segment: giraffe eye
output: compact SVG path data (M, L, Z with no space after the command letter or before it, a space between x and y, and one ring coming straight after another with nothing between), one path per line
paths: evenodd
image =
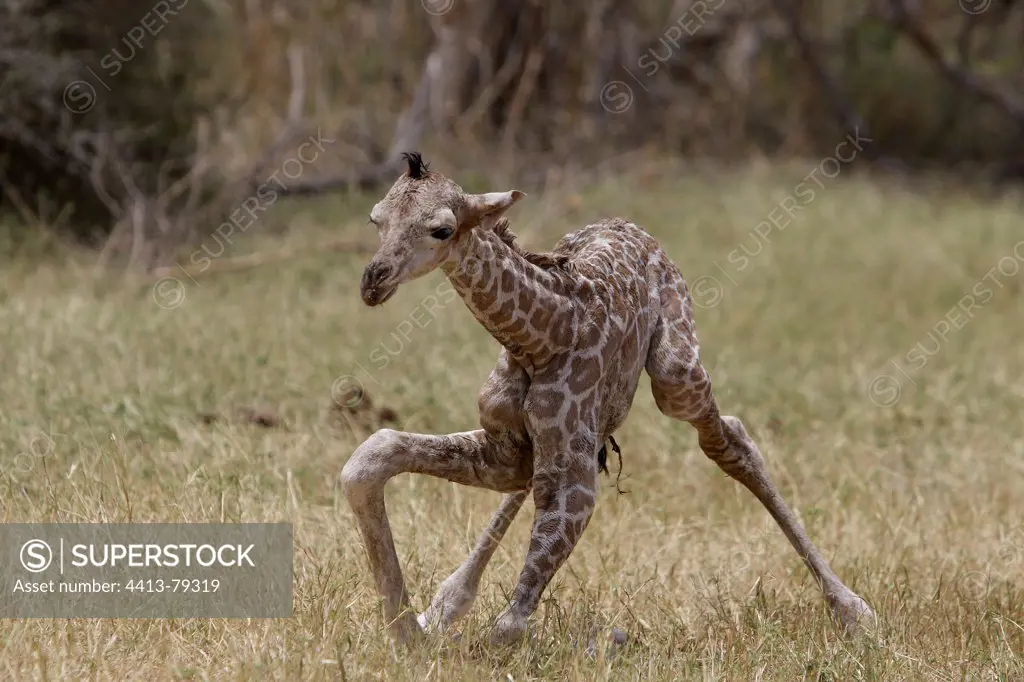
M442 227L431 232L431 236L435 239L441 240L445 240L449 238L454 232L453 228L449 227Z

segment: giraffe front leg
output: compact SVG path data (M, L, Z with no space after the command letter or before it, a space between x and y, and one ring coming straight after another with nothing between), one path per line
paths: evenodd
M481 577L494 552L520 509L530 490L525 490L505 496L498 510L494 514L487 528L479 538L473 550L463 563L442 583L428 609L417 617L420 627L427 632L443 632L469 611L475 599Z
M501 491L522 490L529 486L529 464L507 459L504 453L482 430L439 436L405 433L383 428L360 445L344 467L341 478L345 493L359 526L377 587L384 600L385 617L397 641L404 642L421 631L410 606L384 502L384 487L388 480L401 473L421 473L467 485Z
M554 450L535 447L533 490L536 512L527 556L510 604L496 621L491 641L500 645L513 642L525 634L529 618L537 608L542 594L556 572L570 555L588 524L595 507L598 489L597 444L595 440L578 437Z

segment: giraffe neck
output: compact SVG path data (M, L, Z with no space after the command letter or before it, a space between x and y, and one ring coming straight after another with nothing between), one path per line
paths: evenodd
M460 238L453 247L452 256L441 266L453 286L477 320L524 366L536 366L561 350L570 347L575 327L573 319L574 306L569 283L560 273L542 268L529 262L518 252L489 230L475 229Z

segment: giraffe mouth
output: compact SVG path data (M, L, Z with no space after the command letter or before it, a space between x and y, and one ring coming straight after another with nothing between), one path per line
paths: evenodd
M380 306L387 302L395 293L398 288L398 284L387 287L377 287L364 293L363 300L366 305L372 307Z

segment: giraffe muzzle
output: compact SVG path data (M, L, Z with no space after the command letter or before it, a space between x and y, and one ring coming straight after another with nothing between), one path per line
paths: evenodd
M389 282L392 272L391 267L372 260L364 272L361 280L360 291L362 300L368 306L378 306L387 301L397 290L397 284Z

